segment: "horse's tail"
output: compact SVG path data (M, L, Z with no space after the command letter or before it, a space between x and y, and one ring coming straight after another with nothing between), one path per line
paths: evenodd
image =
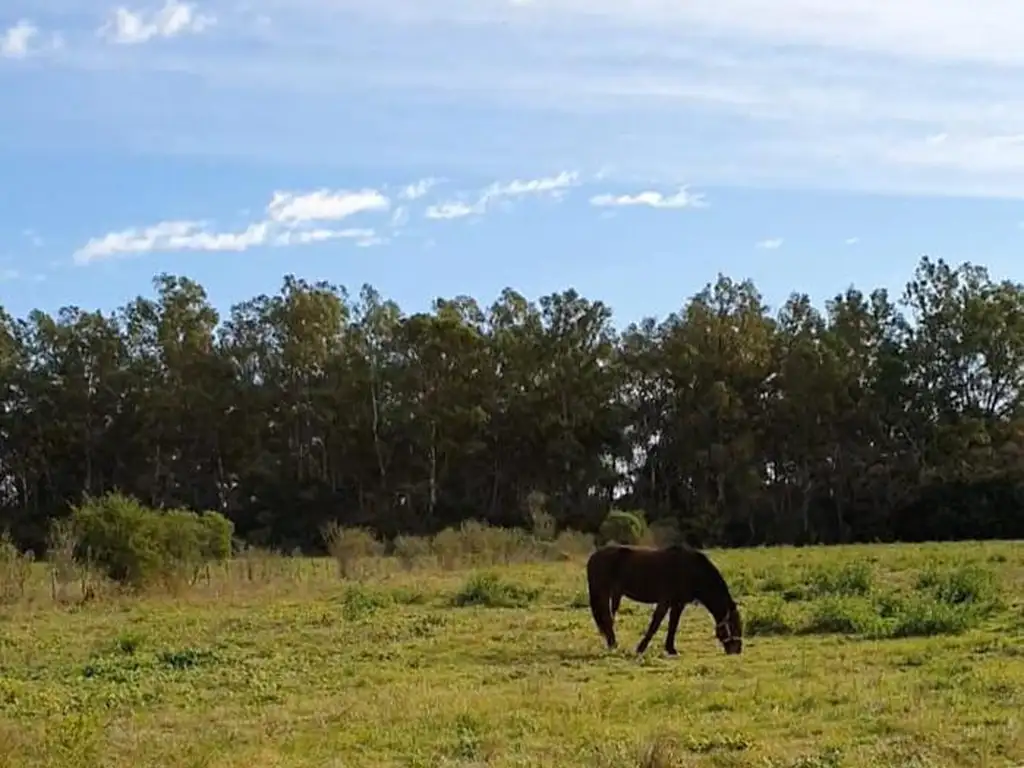
M587 563L588 594L591 611L595 624L610 646L615 646L614 621L611 611L611 590L621 553L612 547L592 553Z

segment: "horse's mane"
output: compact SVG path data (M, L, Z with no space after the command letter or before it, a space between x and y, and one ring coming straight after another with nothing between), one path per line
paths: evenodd
M718 587L730 605L736 605L726 582L720 571L704 552L683 542L670 545L669 549L675 549L690 556L699 567L703 574L713 586Z

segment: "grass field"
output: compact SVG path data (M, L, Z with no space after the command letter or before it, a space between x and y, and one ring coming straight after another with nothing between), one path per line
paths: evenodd
M1024 579L1024 547L1017 543L951 545L842 547L711 552L743 609L748 632L742 656L727 657L714 639L712 618L698 605L686 609L674 660L663 654L664 626L642 660L631 653L647 623L651 609L624 600L617 627L622 649L607 652L586 608L583 554L552 562L470 568L369 563L360 580L340 579L335 561L265 557L233 562L182 594L54 602L45 565L33 565L27 583L0 608L0 765L21 766L482 766L996 766L1024 764L1024 614L1019 596Z

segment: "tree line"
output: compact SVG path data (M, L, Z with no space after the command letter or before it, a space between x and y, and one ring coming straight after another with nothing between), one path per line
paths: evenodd
M879 289L866 294L852 287L819 307L796 292L772 312L752 283L720 276L667 317L616 328L609 306L568 290L531 301L508 288L488 307L466 296L436 300L430 312L407 314L367 285L353 298L343 287L286 276L278 293L245 300L220 317L200 285L187 277L159 275L153 297L139 297L114 312L86 311L75 306L15 319L0 307L0 521L22 545L42 549L49 524L84 498L117 489L155 507L218 510L233 521L237 535L262 546L316 548L325 524L370 526L384 535L433 532L469 519L520 526L539 504L563 527L594 531L611 508L643 509L649 521L672 520L697 545L1024 537L1024 285L992 278L984 267L923 258L898 299Z

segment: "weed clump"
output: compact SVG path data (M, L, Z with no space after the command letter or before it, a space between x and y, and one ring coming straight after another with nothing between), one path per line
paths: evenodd
M22 598L25 594L31 572L31 568L34 558L31 552L22 553L15 544L9 533L5 531L0 534L0 603L13 602Z
M902 638L960 634L974 627L978 622L979 616L974 612L960 608L950 604L920 596L910 596L898 600L892 608L889 621L883 622L877 636L895 639Z
M787 613L785 601L776 595L772 596L752 604L745 612L743 620L745 634L749 636L760 636L783 635L790 634L795 630Z
M968 607L986 615L1002 607L1001 589L994 573L977 565L967 564L947 569L943 569L933 566L919 575L915 585L918 590L931 596L935 601L950 606L959 606Z
M809 572L810 591L813 596L817 597L830 596L853 597L861 597L869 595L872 591L874 574L871 567L868 563L859 561L852 561L839 566L820 566Z
M865 598L855 597L829 596L814 602L808 620L800 629L802 634L824 634L869 635L877 631L878 615L873 602Z
M359 586L353 586L346 589L342 599L342 615L345 620L354 622L368 618L393 601L386 595L380 594L363 588Z
M453 597L451 603L454 607L480 606L498 608L521 608L532 604L539 597L541 590L512 583L504 580L492 571L473 575Z

